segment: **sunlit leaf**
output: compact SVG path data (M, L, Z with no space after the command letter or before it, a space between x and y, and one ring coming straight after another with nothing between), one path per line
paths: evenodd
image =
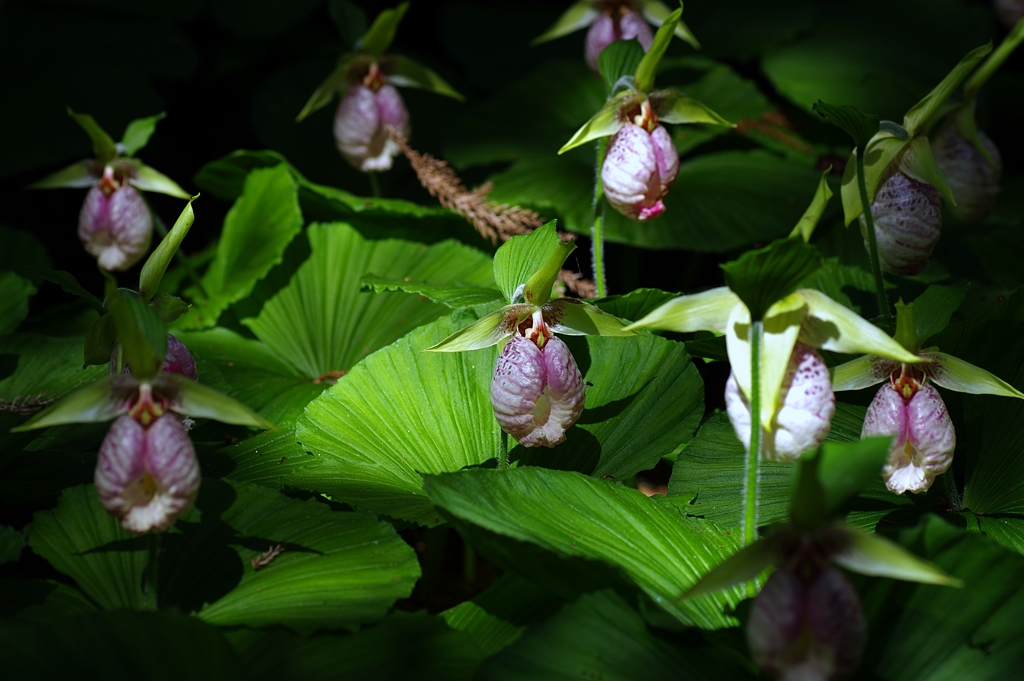
M604 48L598 56L599 71L604 80L608 92L612 93L617 83L625 76L632 77L645 52L637 39L615 40Z
M554 222L550 222L543 227L528 234L513 237L500 247L494 257L494 279L509 302L524 302L513 299L521 286L525 286L528 280L550 260L565 248L557 234Z
M63 338L53 338L32 334L13 334L0 339L0 357L4 358L6 368L0 381L0 410L15 413L32 414L51 404L76 389L107 375L107 367L82 369L82 339L73 337Z
M824 171L811 203L789 236L801 235L805 242L809 241L829 201L833 195L827 181L831 168Z
M755 321L763 319L771 306L792 293L801 282L815 272L821 265L820 252L802 239L791 237L774 243L761 249L748 251L735 261L722 265L728 287L746 306Z
M431 499L447 513L501 535L536 544L559 555L604 561L621 569L661 607L685 623L708 628L728 627L729 619L722 614L723 605L737 602L740 592L733 590L684 602L679 598L700 576L738 548L738 536L730 536L710 522L680 516L676 510L627 487L570 472L527 467L507 471L478 469L425 477L424 486Z
M495 288L473 287L438 284L413 280L408 277L401 279L389 279L375 275L365 275L360 279L363 289L371 289L376 292L393 291L403 291L420 295L450 308L454 309L503 300L503 294Z
M704 292L675 298L661 305L627 328L650 328L670 330L682 333L704 330L709 330L721 333L725 333L729 316L735 306L740 303L739 298L726 287L718 287Z

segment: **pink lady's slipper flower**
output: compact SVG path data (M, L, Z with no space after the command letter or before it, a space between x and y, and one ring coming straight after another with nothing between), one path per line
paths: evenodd
M911 276L919 273L925 268L941 234L942 218L939 192L932 186L897 172L887 179L879 188L871 208L879 257L882 269L900 276ZM861 225L867 247L866 219L860 215Z
M178 419L171 414L164 414L145 427L130 415L120 416L112 425L100 449L94 480L101 504L113 516L118 518L126 531L138 534L165 531L192 505L196 497L201 479L193 445Z
M395 87L388 83L375 62L360 83L354 84L349 88L338 107L334 122L334 134L337 147L345 159L354 167L365 172L389 170L391 166L393 157L399 152L398 146L389 136L387 126L391 126L405 138L410 134L409 116L403 100Z
M585 389L582 376L572 355L565 343L551 334L542 320L522 336L518 332L510 338L498 359L491 384L491 401L495 416L503 430L511 435L522 445L528 447L540 446L553 447L565 440L565 431L574 424L582 413L585 401Z
M629 6L633 3L623 2L621 3L608 3L607 9L600 13L591 25L587 33L585 43L585 60L593 72L599 73L598 56L608 45L617 40L637 40L645 51L649 50L653 41L654 34L644 18Z
M829 433L835 409L835 400L828 368L819 354L809 346L798 342L793 348L780 389L780 405L772 420L771 437L765 438L763 454L767 460L793 461L806 451L817 447ZM750 402L740 390L735 374L731 373L726 385L725 397L727 413L737 435L746 449L750 447L752 423Z
M90 189L83 204L79 217L78 234L86 250L97 259L100 267L107 270L122 271L131 267L148 252L153 230L152 216L146 202L135 188L126 183L116 181L112 167L107 167L99 184Z
M946 179L957 202L953 210L962 220L973 223L982 222L991 214L1000 189L1000 182L1002 171L1002 160L999 152L993 141L982 130L974 130L978 141L985 153L962 134L953 120L939 129L931 139L936 164Z
M673 142L665 128L659 125L648 101L643 101L637 114L612 137L602 168L601 176L606 198L611 206L627 217L642 221L657 217L666 210L662 199L675 179L679 168L679 157Z
M835 390L854 390L884 383L867 410L861 436L888 435L894 438L883 474L887 487L896 494L907 492L921 493L929 489L936 477L946 471L951 465L956 443L954 427L942 398L932 383L946 389L975 394L990 394L1024 399L1023 393L987 371L932 347L921 350L911 304L897 303L897 325L896 340L919 360L912 365L870 355L840 365L833 370L833 386Z

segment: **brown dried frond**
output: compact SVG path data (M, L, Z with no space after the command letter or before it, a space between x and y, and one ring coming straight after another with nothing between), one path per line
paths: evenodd
M596 295L596 287L593 281L583 278L581 274L570 270L562 269L558 275L558 281L563 283L569 291L580 298L594 298Z
M0 399L0 412L12 412L17 414L28 415L33 414L41 410L53 402L55 400L44 392L35 395L23 396L17 396L10 400Z
M544 224L542 218L534 211L515 206L494 203L486 199L492 185L487 183L473 190L467 190L456 173L445 161L412 149L404 138L392 126L388 126L389 134L409 161L424 188L445 207L462 216L482 235L493 243L506 240L512 236L527 233Z

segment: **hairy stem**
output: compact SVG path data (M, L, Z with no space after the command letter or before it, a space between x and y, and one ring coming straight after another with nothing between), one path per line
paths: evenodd
M598 145L598 152L595 170L594 207L595 216L594 225L592 229L592 250L594 278L597 298L604 298L607 294L607 290L604 265L603 228L605 220L605 209L602 201L603 197L603 185L601 179L601 170L607 147L607 138L601 138Z
M498 461L498 469L508 469L510 464L509 460L508 441L508 433L502 430L500 441L500 445Z
M144 607L147 609L157 611L157 588L159 557L161 534L154 532L149 534L149 545L148 549L149 559L146 567L144 589Z
M862 205L869 245L869 251L875 283L877 302L882 316L885 330L890 334L894 332L891 314L880 263L872 213L866 185L863 156L863 149L856 149L857 174L859 191Z

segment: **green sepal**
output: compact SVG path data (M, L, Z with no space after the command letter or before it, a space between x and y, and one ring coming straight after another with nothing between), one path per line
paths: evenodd
M970 394L986 394L1024 399L1024 394L1020 391L988 371L953 356L927 348L921 355L922 359L930 363L924 367L928 377L936 384L947 389Z
M890 165L910 142L898 139L892 132L879 132L868 144L864 154L865 180L869 204L873 202L877 189L883 180L890 172ZM848 159L842 180L841 195L844 213L845 225L852 223L863 211L858 185L856 155L862 150L855 150Z
M551 260L557 258L565 247L558 236L554 221L550 221L542 227L530 233L512 237L497 250L494 257L494 275L495 281L509 303L525 302L524 291L526 283L539 271L547 266Z
M371 61L365 57L349 54L340 57L336 67L311 95L296 118L296 122L300 122L314 112L322 108L331 102L336 93L340 91L346 84L348 75L357 61Z
M920 132L943 103L982 59L992 51L992 44L990 40L987 44L970 51L932 91L910 109L905 115L903 126L912 137Z
M819 100L812 105L812 110L830 122L848 133L852 138L857 149L865 149L870 141L879 131L879 116L872 114L865 114L855 107L846 105L832 105Z
M884 360L872 355L863 355L863 356L839 365L831 369L832 377L832 386L834 391L840 391L857 390L873 386L889 379L889 373L882 369L892 360Z
M671 17L672 11L668 6L658 0L644 0L641 10L642 16L651 23L658 25L663 25L665 21ZM675 35L689 44L696 49L700 49L701 45L695 36L685 23L680 18L675 29ZM680 1L681 6L684 4Z
M171 229L145 262L140 275L140 283L139 296L145 302L149 302L158 291L162 277L194 221L194 212L191 204L199 195L191 197Z
M950 187L935 160L927 137L919 136L910 141L900 159L899 166L901 171L915 180L931 185L953 206L957 205Z
M800 288L799 293L807 303L808 311L801 328L799 340L813 347L848 354L869 354L910 364L920 363L922 359L908 351L882 330L862 318L856 313L817 290Z
M175 182L165 175L146 165L138 163L134 176L129 179L130 184L140 190L163 194L183 199L192 199L192 195L186 192Z
M852 572L875 577L885 577L901 580L960 588L964 585L961 580L949 575L932 564L914 555L901 546L876 534L870 534L841 522L831 528L842 537L841 549L832 555L832 559L836 564Z
M25 423L11 430L11 432L19 432L48 427L76 423L94 423L107 421L127 412L128 406L124 397L116 394L112 386L119 376L107 376L86 385L35 415Z
M131 121L127 126L121 140L122 154L126 156L133 156L146 145L154 132L157 122L166 117L166 111L155 115Z
M117 341L117 332L113 317L109 314L105 314L97 319L86 334L84 352L84 366L101 365L109 363Z
M102 315L107 312L101 300L91 293L84 289L74 276L69 272L50 269L36 269L35 271L42 279L58 285L66 292L76 296L83 300L93 309Z
M1003 63L1024 39L1024 21L1019 20L1000 44L989 56L985 61L971 76L964 84L964 97L972 102L978 91L993 73L998 70Z
M552 288L565 261L576 248L574 240L564 241L559 240L557 246L548 261L529 278L524 287L522 294L527 303L536 306L542 306L550 300Z
M666 50L681 19L683 9L681 6L667 16L653 38L651 46L637 68L634 74L635 87L639 92L647 93L653 90L655 78L658 66Z
M423 350L425 352L458 352L482 349L496 345L512 335L520 323L533 314L535 306L524 304L513 304L488 314L466 327L455 332L438 343Z
M90 114L77 114L69 106L67 110L69 114L89 136L92 141L94 154L97 160L104 165L113 159L118 155L117 147L110 135L103 130Z
M895 340L906 349L910 352L916 354L920 349L919 341L914 320L913 303L905 304L900 298L896 304L897 315Z
M394 55L383 60L382 67L386 74L390 83L396 86L416 88L421 89L452 98L458 101L464 101L465 98L435 72L406 57L398 55Z
M559 155L593 140L603 137L613 135L619 131L625 123L619 110L629 108L629 100L638 97L637 93L629 90L624 90L608 100L596 114L588 120L558 152Z
M770 536L744 547L720 563L702 577L688 590L683 594L682 599L689 599L713 593L751 580L779 559L775 541Z
M563 13L555 23L542 34L529 43L532 47L569 34L592 24L600 12L592 8L590 0L579 0Z
M144 380L157 374L162 366L166 350L166 330L164 324L153 310L132 292L117 288L112 276L105 273L107 305L117 331L117 338L121 342L123 355L133 374L140 380Z
M609 95L614 94L613 90L623 77L628 77L628 82L632 83L632 76L645 53L639 42L633 38L629 40L616 40L604 48L598 56L599 71L605 82L606 88Z
M149 301L149 305L160 319L166 324L170 324L185 314L191 306L177 297L167 293L160 293Z
M601 310L595 305L571 298L561 298L546 303L543 307L543 319L553 333L565 335L589 335L622 337L640 335L634 331L626 330L626 323L615 316Z
M176 387L172 408L175 412L195 418L207 418L229 424L264 428L273 430L274 426L240 402L197 382L176 374L163 374L160 380L173 382Z
M689 333L701 330L706 330L721 334L726 332L730 314L735 306L741 303L739 298L726 287L719 287L700 293L677 297L664 303L637 321L627 326L626 330L643 328L667 330L682 333Z
M809 241L833 193L827 182L827 178L831 170L831 166L822 173L818 187L810 204L790 234L790 238L800 236L805 242Z
M816 248L808 244L800 237L788 237L773 242L764 248L746 252L739 259L721 265L729 289L738 296L748 309L753 321L763 320L770 307L790 294L806 279L821 267L821 256Z
M76 188L93 187L99 179L90 171L94 166L94 161L85 160L73 164L63 169L45 177L27 186L27 189Z
M819 455L818 477L825 496L825 513L835 512L846 499L855 495L879 478L880 472L887 460L892 437L870 437L854 442L823 442Z
M369 29L359 42L358 51L375 56L380 56L389 48L395 36L397 28L409 6L410 2L403 2L395 8L384 10L378 15Z
M653 111L662 122L677 124L699 123L716 125L735 128L736 124L729 121L715 112L704 104L686 95L679 90L671 88L652 91L649 96Z

